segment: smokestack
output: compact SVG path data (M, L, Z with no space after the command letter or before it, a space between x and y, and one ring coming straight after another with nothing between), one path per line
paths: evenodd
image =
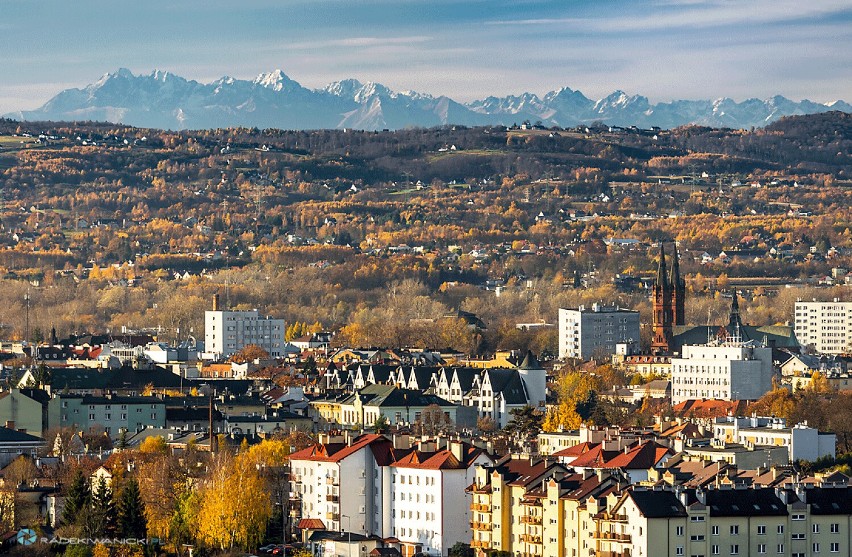
M213 311L218 311L220 310L220 306L219 295L217 292L213 297Z

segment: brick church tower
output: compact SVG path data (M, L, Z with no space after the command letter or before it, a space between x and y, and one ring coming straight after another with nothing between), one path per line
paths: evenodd
M685 325L685 282L680 275L679 262L676 246L674 250L670 274L666 264L664 243L660 243L660 256L657 275L653 291L653 333L651 349L654 354L669 354L672 348L673 334L673 326L680 326Z

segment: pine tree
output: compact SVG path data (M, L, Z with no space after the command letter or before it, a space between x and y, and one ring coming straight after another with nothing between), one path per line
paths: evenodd
M62 518L62 524L70 528L77 529L82 525L82 520L87 513L91 502L91 492L86 479L81 470L78 470L74 477L66 495Z
M121 428L120 433L118 444L118 449L123 450L128 447L127 438L127 428Z
M134 478L130 478L126 483L120 495L117 505L117 534L122 537L141 539L147 537L147 522L144 513L144 505L141 496L138 483Z
M90 512L88 513L87 528L89 537L101 537L110 536L113 531L115 523L115 510L113 502L112 491L108 485L104 477L101 477L96 485L92 490L92 499Z

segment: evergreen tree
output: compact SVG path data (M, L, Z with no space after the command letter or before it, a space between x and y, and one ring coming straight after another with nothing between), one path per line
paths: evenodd
M120 431L120 434L117 449L123 450L128 447L127 438L127 429L123 427Z
M126 483L121 493L117 503L117 534L123 537L140 539L147 537L147 522L144 513L144 505L141 496L138 483L134 478L130 478Z
M87 519L87 534L91 537L103 537L110 536L113 532L115 524L115 510L113 502L112 491L106 481L102 476L92 490L91 505Z
M66 494L62 518L62 524L73 529L77 529L83 524L82 520L87 513L91 502L91 492L86 479L81 470L78 469Z

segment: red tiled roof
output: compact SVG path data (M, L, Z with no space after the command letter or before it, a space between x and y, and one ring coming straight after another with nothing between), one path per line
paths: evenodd
M350 445L338 443L332 444L317 444L292 454L290 460L302 460L332 462L338 462L366 447L371 447L378 465L387 465L395 460L392 442L382 435L376 434L364 434L354 439Z
M572 467L595 468L601 468L606 467L607 462L620 453L613 451L604 451L602 445L598 445L577 457L571 464Z
M578 456L583 454L587 452L600 444L596 443L584 442L579 444L563 449L553 454L552 456Z
M322 520L321 519L307 518L303 518L297 523L297 528L303 530L325 530L326 528Z
M652 441L648 441L637 446L617 456L606 462L606 467L613 468L636 469L649 469L656 465L669 452L667 448L658 445Z

